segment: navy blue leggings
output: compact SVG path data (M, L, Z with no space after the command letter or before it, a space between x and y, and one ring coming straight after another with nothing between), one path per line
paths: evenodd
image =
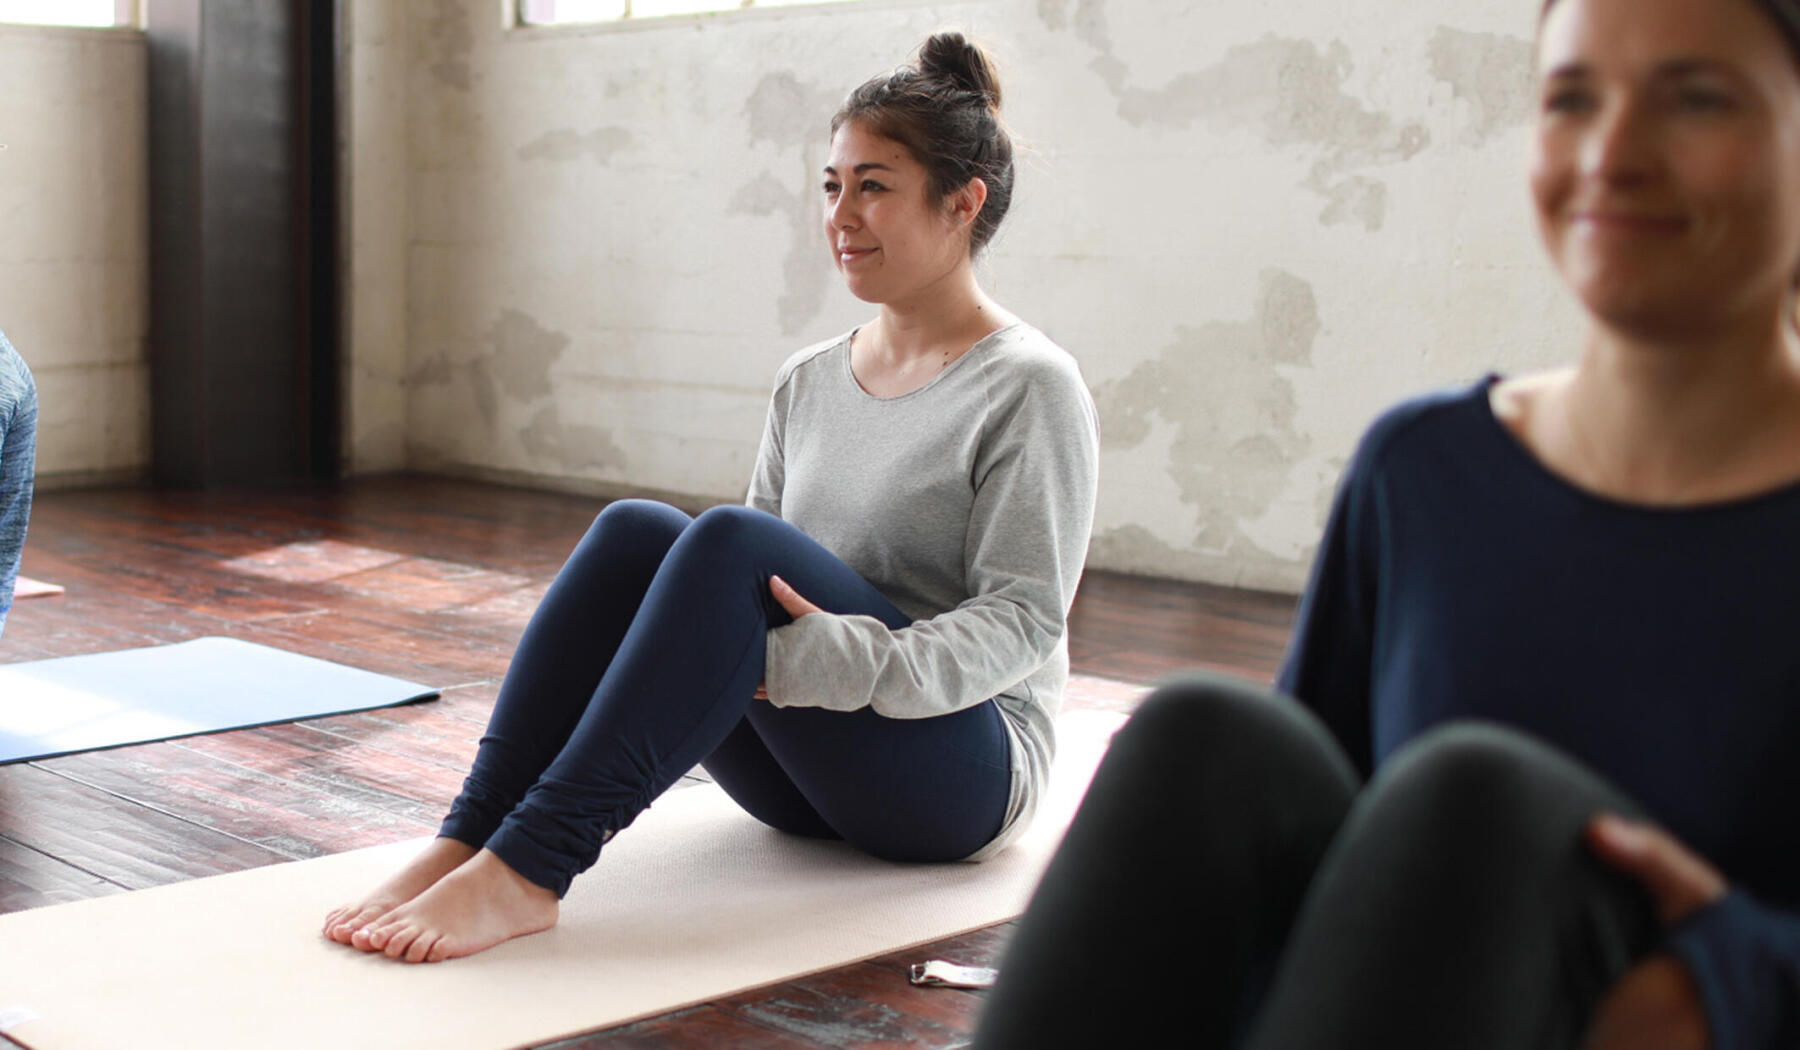
M560 571L521 638L473 766L439 833L491 851L526 878L559 894L598 857L601 846L697 762L748 812L772 827L802 835L839 838L872 855L902 861L948 861L972 854L999 833L1010 795L1009 744L994 701L930 719L890 719L866 709L848 712L778 707L751 699L764 674L766 632L791 620L769 594L768 578L778 574L826 612L870 615L897 629L912 621L866 581L802 532L772 515L742 507L717 507L693 518L663 504L629 499L606 507Z

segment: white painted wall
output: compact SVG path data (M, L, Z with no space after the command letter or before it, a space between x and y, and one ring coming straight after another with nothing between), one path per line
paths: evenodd
M39 484L45 486L135 477L149 464L146 159L144 40L136 31L31 27L0 24L0 139L8 148L0 152L0 326L31 367L40 391Z
M1361 429L1383 406L1414 391L1555 361L1573 344L1575 316L1537 252L1522 175L1534 3L1481 0L1195 0L875 0L576 30L507 30L504 0L351 0L353 51L382 56L358 74L350 141L357 304L379 303L380 323L353 320L352 403L380 406L353 423L351 460L605 492L647 489L713 499L737 499L749 475L771 374L793 349L844 330L869 312L839 287L819 234L817 187L830 113L856 83L901 61L931 29L955 23L991 43L1004 64L1008 119L1031 148L1012 215L984 264L990 290L1077 355L1102 409L1103 480L1093 566L1288 590L1300 586L1335 480ZM394 373L403 373L404 412L392 407Z

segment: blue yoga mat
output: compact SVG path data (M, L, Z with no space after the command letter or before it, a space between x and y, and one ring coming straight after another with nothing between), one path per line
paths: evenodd
M207 637L176 644L0 666L0 764L98 749L389 706L436 697L438 691L423 685L235 639Z

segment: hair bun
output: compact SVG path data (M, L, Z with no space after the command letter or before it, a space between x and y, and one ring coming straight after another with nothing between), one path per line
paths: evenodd
M994 64L983 49L971 42L961 32L945 31L933 34L921 46L918 63L920 72L930 78L944 81L982 96L991 109L998 110L1001 103L1001 91Z

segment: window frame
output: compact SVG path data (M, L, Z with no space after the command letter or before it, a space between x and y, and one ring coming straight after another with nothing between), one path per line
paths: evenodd
M677 24L689 20L750 15L761 15L798 10L837 9L868 3L870 0L807 0L759 6L757 0L717 0L720 6L708 10L637 16L631 14L632 0L621 0L625 13L617 18L561 21L533 21L532 10L540 7L553 8L557 0L504 0L505 27L510 30L524 30L533 32L630 28Z
M63 22L25 22L0 19L0 27L8 30L25 29L71 30L85 32L137 31L143 29L143 10L144 0L111 0L114 12L113 22L108 25L97 25Z

